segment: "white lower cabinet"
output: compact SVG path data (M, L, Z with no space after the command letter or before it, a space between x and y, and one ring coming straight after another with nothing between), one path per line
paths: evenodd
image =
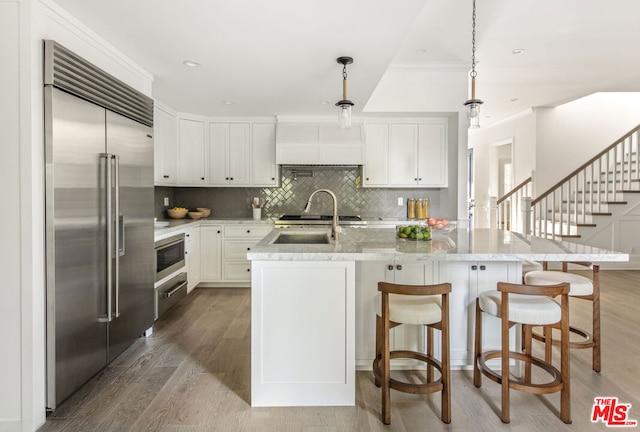
M361 369L370 369L375 355L375 329L376 315L373 301L378 292L377 285L380 281L402 284L417 285L432 284L436 281L435 262L420 262L416 261L394 262L371 261L373 262L358 262L356 293L356 366ZM424 350L424 326L403 325L390 330L390 346L392 350L397 349Z
M201 227L201 242L200 246L201 256L201 282L219 282L222 277L222 247L223 229L222 225L207 225Z
M185 257L188 279L187 291L189 292L197 286L201 279L201 267L200 234L200 227L197 227L186 230L185 235Z
M251 282L251 262L246 259L247 252L274 228L271 224L225 224L222 257L222 277L223 281L236 282Z
M451 320L450 343L451 361L452 367L469 365L473 365L473 342L475 323L475 302L478 295L483 292L497 289L497 282L506 282L519 283L521 279L521 270L516 262L468 262L440 261L439 266L439 283L448 282L452 284L452 291L450 303L450 314ZM500 349L500 321L496 318L484 316L483 321L483 350ZM511 335L512 348L515 348L516 333L514 328Z
M357 270L356 297L356 364L359 369L370 369L375 355L375 314L373 303L379 281L416 285L442 283L448 282L452 284L452 291L450 295L450 348L451 366L457 368L472 365L475 315L475 300L479 293L490 290L495 290L499 281L518 283L521 278L521 273L516 262L504 262L408 261L398 262L359 262ZM424 350L424 327L403 325L391 330L390 339L391 349L415 349ZM491 349L500 347L500 320L484 317L484 348ZM439 332L435 332L436 336L435 353L438 358L440 353ZM515 329L512 338L515 347Z

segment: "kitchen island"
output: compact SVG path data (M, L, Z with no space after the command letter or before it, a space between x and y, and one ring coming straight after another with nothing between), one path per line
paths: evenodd
M252 406L355 405L355 370L370 368L375 348L375 317L373 303L378 281L412 284L452 283L450 306L451 322L451 358L453 369L472 366L473 305L479 292L496 289L497 281L521 282L522 261L586 261L599 262L628 260L627 254L576 244L523 236L507 231L484 229L474 230L458 229L446 234L435 232L431 241L420 242L396 239L394 229L345 228L338 241L325 244L280 244L278 239L283 233L326 234L330 230L316 229L275 229L246 255L252 264ZM393 331L392 348L421 348L422 327L401 326ZM491 338L491 334L499 335L499 322L486 322L486 347L499 346L499 337Z

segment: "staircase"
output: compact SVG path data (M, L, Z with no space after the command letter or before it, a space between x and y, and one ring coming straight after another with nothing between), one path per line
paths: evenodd
M586 244L602 227L623 216L636 206L640 211L640 158L638 150L640 130L640 124L549 189L532 200L532 182L529 178L498 200L498 227L526 234L560 240L565 239Z

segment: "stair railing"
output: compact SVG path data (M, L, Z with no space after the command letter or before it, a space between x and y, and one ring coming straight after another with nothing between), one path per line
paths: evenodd
M640 125L638 125L595 156L565 177L545 192L541 194L532 201L532 234L553 239L557 237L570 237L576 235L577 226L593 224L592 216L596 215L609 214L607 204L616 200L617 195L624 190L631 190L632 180L637 179L640 168L640 159L638 153L638 144Z
M531 223L527 220L526 211L526 207L523 203L523 198L531 198L533 191L532 177L529 177L497 200L497 228L504 229L525 234L528 234L527 228Z

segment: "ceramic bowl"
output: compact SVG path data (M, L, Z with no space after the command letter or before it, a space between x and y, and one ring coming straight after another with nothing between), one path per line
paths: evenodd
M182 219L183 218L187 215L188 211L187 209L167 209L167 213L170 218L178 219Z
M201 212L188 212L188 214L190 218L195 220L199 219L203 217L203 213Z
M209 208L196 208L197 212L201 212L202 213L202 217L206 218L210 215L211 211Z

